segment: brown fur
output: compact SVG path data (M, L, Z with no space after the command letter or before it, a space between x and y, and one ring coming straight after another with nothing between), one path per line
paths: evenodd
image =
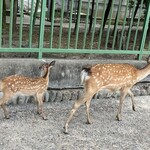
M38 103L37 105L38 109L38 112L41 116L42 114L43 119L46 119L46 116L44 115L43 108L43 98L44 94L46 91L48 86L49 80L49 78L50 68L53 67L53 66L55 62L54 61L49 64L47 64L47 63L41 66L42 69L44 69L44 73L45 73L43 77L39 77L31 78L23 76L18 75L14 75L7 77L0 81L0 91L3 92L3 96L0 100L0 106L3 108L4 112L5 118L9 118L9 115L7 110L5 106L5 103L15 96L18 95L33 95L36 99Z
M91 121L89 113L90 103L93 96L99 91L103 89L107 89L113 91L119 90L121 94L120 101L117 114L116 117L117 120L121 120L121 113L123 101L126 95L128 94L131 96L132 104L132 109L135 110L133 93L130 90L134 84L146 77L146 76L150 74L150 64L149 64L145 67L142 69L138 69L133 66L129 64L98 64L93 66L89 69L84 68L81 73L81 79L83 83L84 81L84 88L85 92L83 98L78 99L74 104L72 110L71 108L70 114L66 122L64 127L65 129L64 133L68 133L68 127L71 120L74 114L81 105L85 103L86 104L87 120L88 123L91 123Z

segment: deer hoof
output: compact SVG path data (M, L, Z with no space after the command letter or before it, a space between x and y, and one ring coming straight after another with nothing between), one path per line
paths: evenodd
M10 119L10 117L8 116L6 116L5 119Z
M62 132L65 134L69 134L66 128L67 127L63 127L64 131Z
M43 117L42 115L43 120L48 120L48 117L44 115Z
M66 131L63 131L64 134L70 134Z
M39 111L37 111L37 114L39 115L43 114Z
M92 124L92 121L87 120L86 124Z
M121 121L122 120L120 116L118 115L117 114L116 119L117 121Z
M135 106L132 106L133 111L135 111Z
M5 119L10 119L10 115L5 115Z

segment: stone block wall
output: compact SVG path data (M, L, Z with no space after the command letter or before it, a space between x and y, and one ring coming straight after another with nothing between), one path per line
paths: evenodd
M57 59L55 65L52 69L50 74L50 78L49 87L45 95L44 100L46 102L51 102L60 101L58 102L69 100L75 100L82 96L83 94L83 85L80 84L80 75L81 69L83 66L95 64L100 63L127 63L135 65L137 68L141 68L145 66L146 62L145 61L113 60L79 60ZM43 62L36 59L0 59L0 79L2 79L7 76L17 74L25 76L34 77L40 76L41 71L40 73L39 67ZM150 95L150 81L148 76L147 78L141 82L133 86L132 90L135 96L137 96ZM19 104L33 102L35 97L31 96L19 96L14 98L8 103L15 104ZM118 92L112 93L107 90L102 90L101 92L97 93L94 97L95 99L106 98L114 97L118 99L119 99L120 93ZM52 60L47 58L46 62L51 62ZM3 95L1 92L1 96Z

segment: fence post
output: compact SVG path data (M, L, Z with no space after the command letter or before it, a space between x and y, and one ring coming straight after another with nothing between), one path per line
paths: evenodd
M3 6L3 1L4 0L0 1L0 46L1 48L2 40L2 20Z
M44 40L44 34L45 20L45 15L46 5L46 1L44 0L42 1L41 2L41 10L40 23L40 27L39 42L39 51L38 58L41 59L42 59L42 51Z
M139 48L140 54L138 55L138 59L141 60L142 58L144 47L147 33L149 23L150 19L149 21L150 17L150 1L148 1L148 5L145 19L143 26L143 30L142 34L141 41Z

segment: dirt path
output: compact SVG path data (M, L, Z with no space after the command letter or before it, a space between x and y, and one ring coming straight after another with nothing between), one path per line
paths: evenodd
M11 118L8 120L4 119L2 110L0 110L0 150L81 150L127 150L146 150L150 149L150 96L145 96L143 97L135 97L136 103L136 112L131 111L131 102L129 98L126 98L123 109L123 120L118 123L115 119L116 111L119 101L115 99L109 99L93 100L91 106L91 113L93 117L93 124L89 125L85 124L86 120L85 107L83 106L78 110L73 119L70 125L69 131L68 135L63 134L63 126L67 116L74 102L72 101L66 101L49 103L45 103L44 106L45 110L48 112L49 120L45 121L40 118L36 113L36 104L27 104L16 106L8 106L11 111Z

